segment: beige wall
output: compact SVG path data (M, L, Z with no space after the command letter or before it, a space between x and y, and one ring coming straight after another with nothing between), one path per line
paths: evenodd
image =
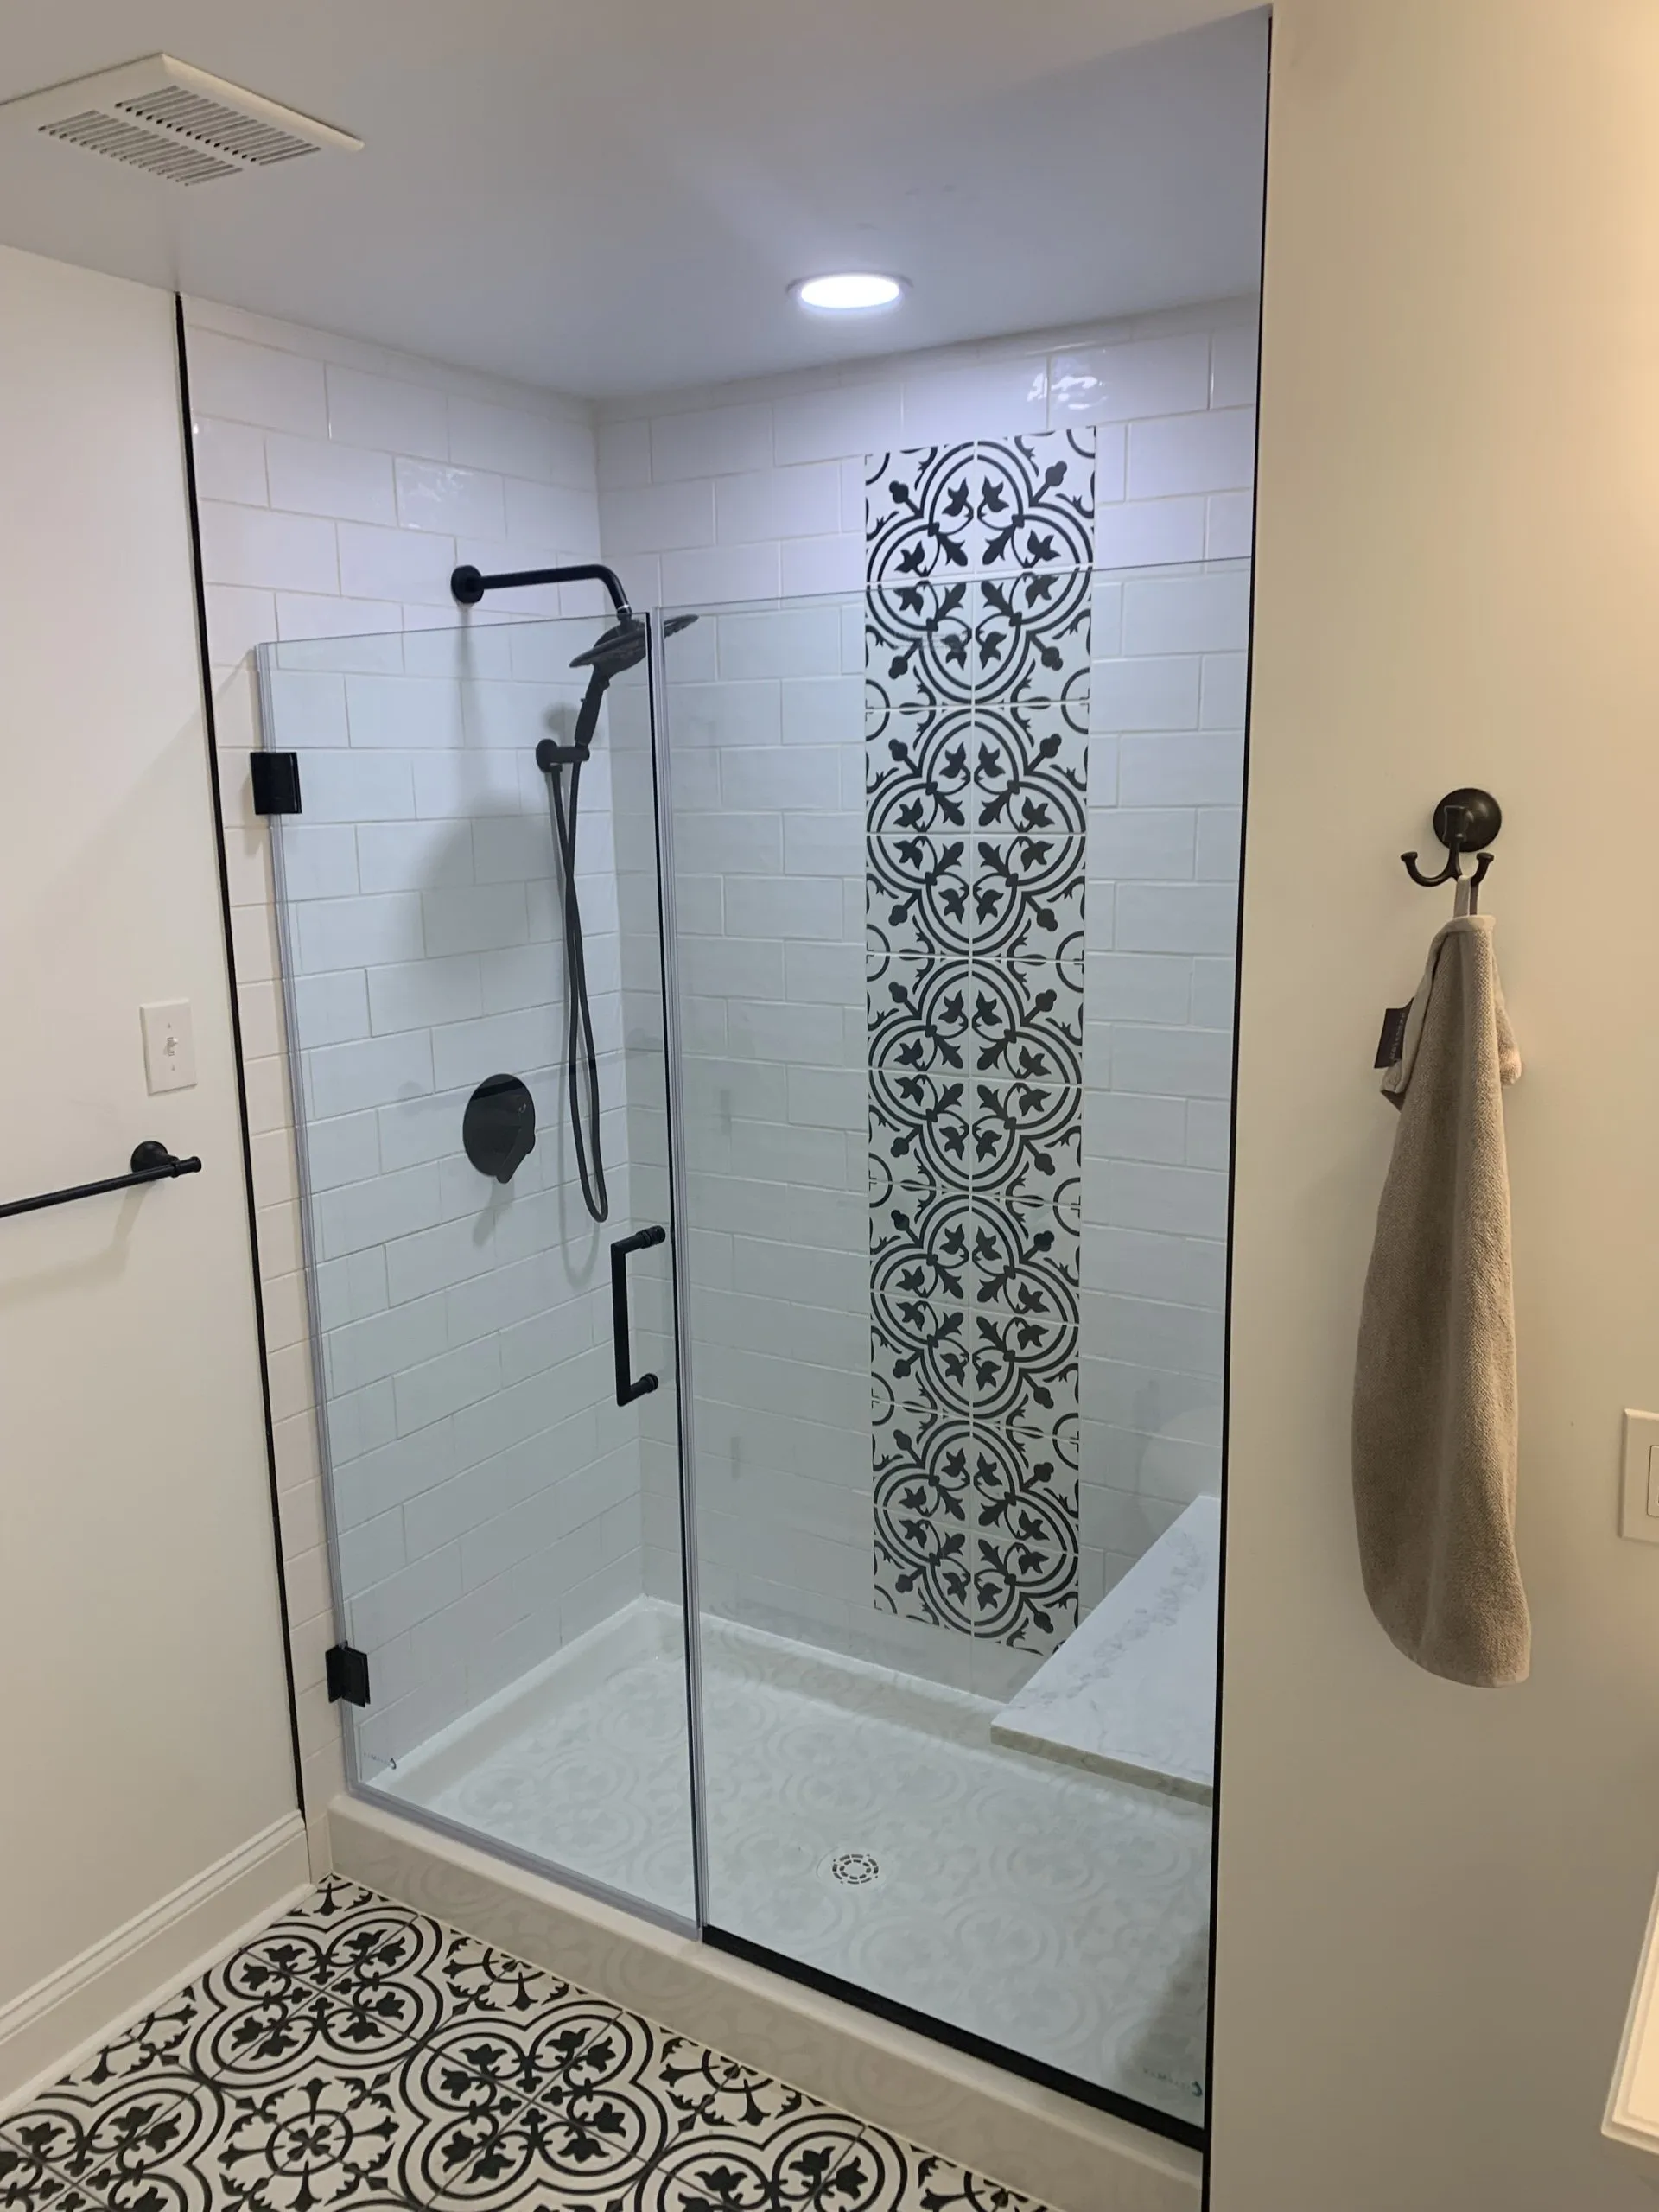
M10 1197L122 1172L136 1141L153 1135L205 1162L199 1178L0 1223L0 2095L303 1874L282 1657L227 974L203 731L169 296L0 249L0 473L7 526L0 541L0 1195ZM200 1082L167 1097L146 1095L138 1006L178 997L192 1001ZM117 1933L184 1888L189 1894L127 1937ZM116 1936L102 1960L71 1963Z
M1244 917L1213 2196L1217 2212L1610 2212L1652 2204L1653 2171L1597 2133L1659 1853L1659 1552L1617 1536L1620 1408L1659 1402L1659 10L1640 0L1280 0L1275 20L1264 333L1255 686ZM1526 1687L1491 1694L1449 1687L1411 1669L1370 1618L1359 1586L1348 1491L1347 1418L1357 1303L1393 1122L1369 1068L1382 1007L1408 995L1446 898L1411 889L1395 855L1424 841L1433 802L1463 780L1490 783L1506 812L1488 899L1527 1074L1509 1101L1523 1422L1520 1547L1535 1620L1534 1675Z

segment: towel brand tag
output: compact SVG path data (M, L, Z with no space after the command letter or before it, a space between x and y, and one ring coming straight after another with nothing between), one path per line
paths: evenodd
M1404 1005L1386 1010L1374 1064L1376 1069L1385 1069L1395 1065L1401 1058L1408 1019L1410 1012L1411 1001Z

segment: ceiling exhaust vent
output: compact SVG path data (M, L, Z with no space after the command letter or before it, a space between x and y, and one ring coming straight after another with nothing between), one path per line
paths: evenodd
M176 183L192 185L279 165L324 150L360 151L360 139L162 54L86 77L0 105L0 127L21 130L98 153Z

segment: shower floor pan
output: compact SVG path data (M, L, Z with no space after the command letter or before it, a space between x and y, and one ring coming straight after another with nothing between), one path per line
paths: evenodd
M705 1619L702 1644L711 1923L727 1933L1190 2122L1201 2115L1211 1825L1206 1808L1128 1780L1060 1766L993 1740L1000 1703L721 1620ZM639 1599L378 1779L378 1789L540 1859L683 1913L691 1893L678 1609Z

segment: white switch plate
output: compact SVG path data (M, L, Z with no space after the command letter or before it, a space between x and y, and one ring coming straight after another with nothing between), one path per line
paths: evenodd
M148 1090L153 1095L194 1086L197 1079L190 1006L188 1001L179 1001L143 1006L140 1009Z
M1659 1415L1628 1408L1624 1414L1624 1465L1620 1532L1624 1538L1659 1544Z

